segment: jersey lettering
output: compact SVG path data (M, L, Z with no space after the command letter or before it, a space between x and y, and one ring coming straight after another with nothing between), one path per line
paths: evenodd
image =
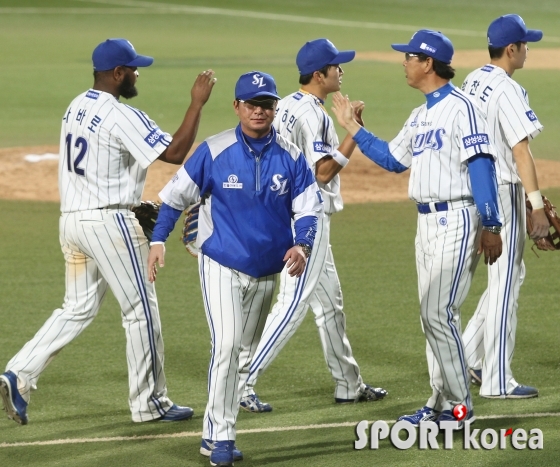
M144 139L152 148L157 144L164 135L162 131L158 128L156 128Z
M75 148L80 148L79 153L72 163L72 141L73 135L69 132L66 137L67 168L69 172L73 172L81 177L85 175L84 169L80 168L79 165L85 156L87 152L88 148L88 144L86 139L82 137L78 137L74 145Z
M313 143L313 147L315 152L326 153L330 153L331 151L331 145L321 141L317 141Z
M526 114L529 119L529 120L533 122L539 120L534 112L535 111L529 110L531 111L527 111Z
M487 134L474 134L463 138L463 144L465 149L468 149L470 147L480 144L489 144L489 139Z
M278 191L278 195L281 196L287 193L288 193L287 184L288 184L288 180L287 178L283 179L281 174L275 174L272 178L274 185L270 186L271 191Z
M414 141L413 148L413 156L417 156L423 153L425 149L435 150L439 151L443 146L443 135L446 133L444 128L440 128L428 131L427 133L418 133Z
M80 109L76 117L76 121L80 122L81 125L82 123L82 122L86 115L86 111L82 109Z
M493 89L492 87L488 86L487 85L480 96L480 99L484 102L486 102L486 99L489 97L490 93Z
M93 119L91 120L90 125L88 128L91 132L95 133L96 127L100 124L102 120L99 116L95 115Z

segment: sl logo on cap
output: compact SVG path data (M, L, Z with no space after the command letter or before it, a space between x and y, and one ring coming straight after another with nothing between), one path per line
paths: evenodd
M257 85L258 85L259 88L262 87L266 86L264 82L264 77L259 74L254 74L252 84Z

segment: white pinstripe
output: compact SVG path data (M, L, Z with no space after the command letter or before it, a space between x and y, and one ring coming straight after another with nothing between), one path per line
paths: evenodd
M11 359L6 368L14 372L22 386L22 396L28 400L30 389L35 388L40 375L54 356L85 329L96 317L109 285L120 305L127 341L127 361L129 372L129 402L133 420L138 422L158 418L166 413L173 403L168 399L163 370L163 345L157 300L154 287L146 279L147 275L146 266L149 246L133 213L126 210L92 210L63 214L60 219L60 240L66 263L66 292L62 308L56 310L31 340Z
M511 366L514 352L519 291L524 278L525 270L523 255L525 243L525 194L511 149L524 138L532 139L540 133L543 127L530 107L526 91L501 68L493 65L487 65L470 73L466 78L462 87L467 95L486 112L492 138L497 152L496 173L499 189L500 212L502 216L502 254L495 264L488 268L488 286L480 299L476 310L465 330L464 337L468 366L475 369L482 369L481 395L504 396L513 390L518 384L513 377Z
M472 406L461 332L460 308L466 297L471 284L475 264L478 259L476 252L476 246L478 239L479 223L476 206L430 214L419 214L416 247L421 320L427 341L427 358L430 371L433 393L426 405L439 411L452 409L457 404L465 404L470 411Z
M240 372L240 368L246 367L252 358L260 339L267 315L270 309L275 288L277 275L273 275L256 278L224 266L201 253L199 253L199 271L204 304L211 337L211 356L208 374L208 402L204 416L203 431L203 438L216 441L235 440L236 436L235 425L243 388L247 376L247 372ZM234 391L229 388L239 388Z
M147 281L148 242L134 215L128 208L139 204L148 167L168 146L171 136L160 131L154 121L141 111L121 103L111 94L91 89L75 97L63 116L60 138L59 187L61 197L60 242L66 263L66 294L62 308L57 309L32 339L11 360L6 367L17 375L21 394L29 402L31 389L35 389L39 377L53 357L87 327L96 315L109 285L120 305L127 341L126 351L129 376L129 403L133 420L139 422L162 417L173 404L167 397L166 381L163 371L163 346L158 306L154 286Z

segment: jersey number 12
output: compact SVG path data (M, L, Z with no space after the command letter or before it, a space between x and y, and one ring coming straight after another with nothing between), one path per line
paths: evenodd
M87 152L88 146L87 140L81 136L77 138L74 145L72 145L72 139L73 135L69 132L66 137L66 145L67 167L69 172L73 172L81 176L85 175L84 169L78 167L81 162L85 156ZM79 149L78 155L77 155L72 162L72 146Z

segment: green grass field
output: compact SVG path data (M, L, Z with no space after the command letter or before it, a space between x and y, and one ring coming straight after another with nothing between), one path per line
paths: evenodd
M281 95L289 93L298 85L294 57L304 41L327 36L341 49L389 51L391 42L407 42L415 28L428 27L448 32L457 49L484 49L487 23L503 13L520 13L530 27L544 29L546 38L534 48L560 48L560 5L555 1L468 1L357 0L351 4L337 0L291 0L274 3L261 0L224 1L158 1L0 0L0 25L2 84L0 114L0 147L58 144L60 117L71 99L92 84L90 57L94 46L107 37L127 37L139 52L157 58L153 66L140 72L139 97L132 102L173 133L189 102L190 87L197 73L211 66L219 79L203 116L198 140L236 124L231 105L235 80L242 73L257 68L275 75ZM239 414L237 442L246 459L237 466L447 466L554 466L560 455L560 381L558 282L560 267L558 254L525 252L527 276L521 292L514 372L517 380L540 388L540 398L526 401L492 401L478 397L478 389L473 388L477 428L540 428L544 435L544 450L537 450L462 450L461 434L455 436L454 450L423 451L416 448L401 452L383 440L380 450L353 450L354 425L361 420L392 420L423 405L430 392L424 351L425 341L419 326L414 256L415 210L411 202L349 205L333 219L332 244L343 288L350 341L366 382L387 388L391 394L383 401L339 407L333 403L333 384L326 368L311 315L258 383L258 393L275 408L269 415ZM200 293L196 261L185 252L176 230L168 244L167 262L157 281L165 341L167 378L171 399L195 408L194 420L176 424L132 424L128 408L125 342L117 302L109 295L94 323L53 361L43 376L29 408L30 424L24 427L0 417L0 466L206 466L209 462L198 453L206 395L206 379L210 341ZM0 368L30 338L62 300L64 292L64 265L58 242L58 204L0 200L0 211L4 213L0 251ZM406 86L400 65L359 61L346 65L343 91L367 103L366 124L383 138L392 138L423 96ZM522 70L514 77L529 90L532 105L546 129L531 145L536 157L560 161L556 148L559 127L557 71ZM485 267L480 266L463 312L463 325L470 317L485 286ZM459 85L469 70L459 68L454 83ZM560 200L560 188L545 191L554 200Z

